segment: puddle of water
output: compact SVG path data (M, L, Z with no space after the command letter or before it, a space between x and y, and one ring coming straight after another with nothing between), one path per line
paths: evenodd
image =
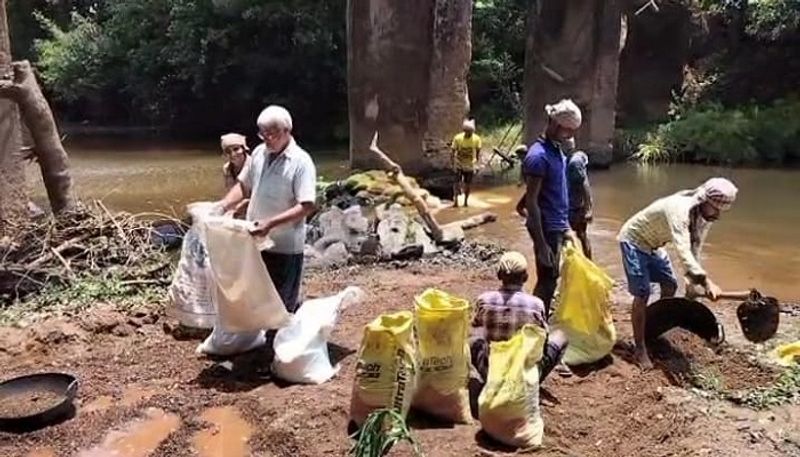
M165 412L159 409L151 408L146 411L146 417L132 421L121 430L109 432L101 445L78 454L78 457L147 457L172 433L179 428L181 421L177 415Z
M42 448L37 448L30 451L25 457L56 457L55 451L49 447Z
M81 412L90 413L104 411L110 408L113 404L113 398L109 396L101 396L88 403L84 406L80 408Z
M246 457L249 453L247 442L252 433L252 427L242 418L237 410L231 407L219 407L206 410L200 419L213 425L212 426L195 434L193 441L194 447L200 457L218 457L223 455L227 457Z
M146 401L161 391L153 387L137 385L129 386L122 392L122 397L119 403L119 406L124 407L131 407Z

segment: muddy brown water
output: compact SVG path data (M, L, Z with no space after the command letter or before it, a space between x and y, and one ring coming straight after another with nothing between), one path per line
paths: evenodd
M181 420L177 415L154 408L146 410L144 417L135 419L120 429L109 432L100 445L88 450L83 451L78 454L79 457L145 457L150 455L168 436L179 428L181 424Z
M595 222L589 230L600 262L617 278L622 275L615 235L625 219L655 199L681 189L692 188L710 176L725 176L734 180L741 190L736 204L711 231L704 253L704 262L722 289L736 290L754 287L783 301L800 301L800 242L797 235L800 224L800 208L795 200L800 194L800 170L729 168L681 165L640 166L631 164L619 164L606 171L592 172L591 177L595 201ZM188 202L219 198L223 191L222 160L215 143L195 144L96 139L67 142L76 188L81 197L104 200L113 209L135 212L154 212L180 215ZM487 210L498 212L499 220L470 232L477 236L532 255L531 244L520 218L514 214L514 205L522 190L515 185L491 185L474 193L470 209L446 210L437 216L443 221L458 219ZM346 151L311 151L322 177L339 177L347 175ZM44 201L44 191L33 165L28 180L39 203ZM506 177L512 181L517 175L513 172Z

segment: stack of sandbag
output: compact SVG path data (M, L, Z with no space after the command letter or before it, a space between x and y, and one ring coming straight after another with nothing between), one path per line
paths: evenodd
M479 411L479 419L483 430L490 436L505 445L521 448L533 448L541 446L544 428L539 401L539 380L540 376L538 364L542 357L546 334L545 330L538 326L527 324L508 341L492 342L490 348L487 381L478 399Z
M348 287L337 295L305 301L296 313L292 317L289 325L277 331L274 342L275 357L273 363L273 372L279 377L290 382L312 384L320 384L328 380L338 373L340 365L332 366L329 356L327 342L342 310L362 301L363 291L357 287Z
M467 301L436 289L428 289L415 298L415 306L417 339L418 343L417 356L419 363L419 379L412 406L437 418L454 423L471 423L469 400L468 383L470 356L468 341L470 306Z
M170 302L166 312L168 316L177 320L184 326L194 328L212 328L216 318L216 314L211 296L212 285L210 276L208 259L205 244L201 237L200 230L201 221L210 216L215 215L216 208L214 204L209 202L200 202L188 205L187 209L192 219L192 225L185 235L182 243L181 254L174 276L168 291Z
M350 409L350 420L359 427L369 414L378 409L391 408L405 416L409 409L417 378L417 368L413 332L413 316L411 312L404 311L381 315L365 327L361 346L359 351Z
M223 217L207 217L201 223L201 233L207 247L210 277L212 282L211 295L217 314L213 332L197 349L198 353L226 355L248 351L265 343L264 330L281 328L289 324L290 318L261 258L260 250L269 246L269 240L256 240L250 233L252 222Z
M616 342L616 333L611 312L613 281L603 270L586 257L578 247L571 243L563 249L563 263L561 269L561 281L558 306L551 319L551 325L564 331L568 338L569 344L563 358L563 362L569 365L577 365L595 362L607 356Z

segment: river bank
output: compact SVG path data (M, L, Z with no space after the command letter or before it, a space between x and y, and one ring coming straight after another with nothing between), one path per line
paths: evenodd
M351 390L362 327L380 313L413 308L413 297L428 287L437 287L473 300L480 292L497 286L491 262L466 264L457 259L445 262L398 262L313 272L304 284L308 296L327 296L353 284L366 291L366 301L344 313L331 338L330 352L341 364L340 374L322 386L289 386L270 376L270 351L265 349L226 360L199 359L194 352L200 337L174 336L160 306L149 305L123 311L105 303L75 313L33 322L25 328L0 328L0 361L6 377L36 371L67 371L81 378L77 417L63 424L26 435L0 434L0 457L82 456L154 457L211 456L344 456L351 445L346 433ZM539 456L625 456L701 455L786 456L800 453L800 407L789 405L758 411L724 399L770 387L779 375L764 356L769 348L745 344L735 322L735 307L726 302L712 305L727 330L728 345L717 354L693 337L677 330L656 352L656 369L642 374L631 362L627 343L631 336L628 299L620 283L615 290L613 313L620 342L607 362L566 379L553 376L544 383L545 448ZM477 425L445 427L413 413L410 423L427 456L502 455L502 450L484 440ZM779 341L800 337L797 316L784 315ZM600 242L600 259L614 255ZM398 448L390 455L411 456L409 449Z

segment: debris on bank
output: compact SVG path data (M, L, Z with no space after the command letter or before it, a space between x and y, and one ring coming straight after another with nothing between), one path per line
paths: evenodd
M59 215L32 221L19 228L14 236L7 236L0 239L0 257L4 266L0 273L0 305L6 305L41 291L47 286L68 285L84 278L99 280L114 278L123 286L143 286L169 283L171 260L154 228L152 215L112 214L100 201L87 205L80 205L74 210ZM171 225L180 226L180 221L173 221Z

